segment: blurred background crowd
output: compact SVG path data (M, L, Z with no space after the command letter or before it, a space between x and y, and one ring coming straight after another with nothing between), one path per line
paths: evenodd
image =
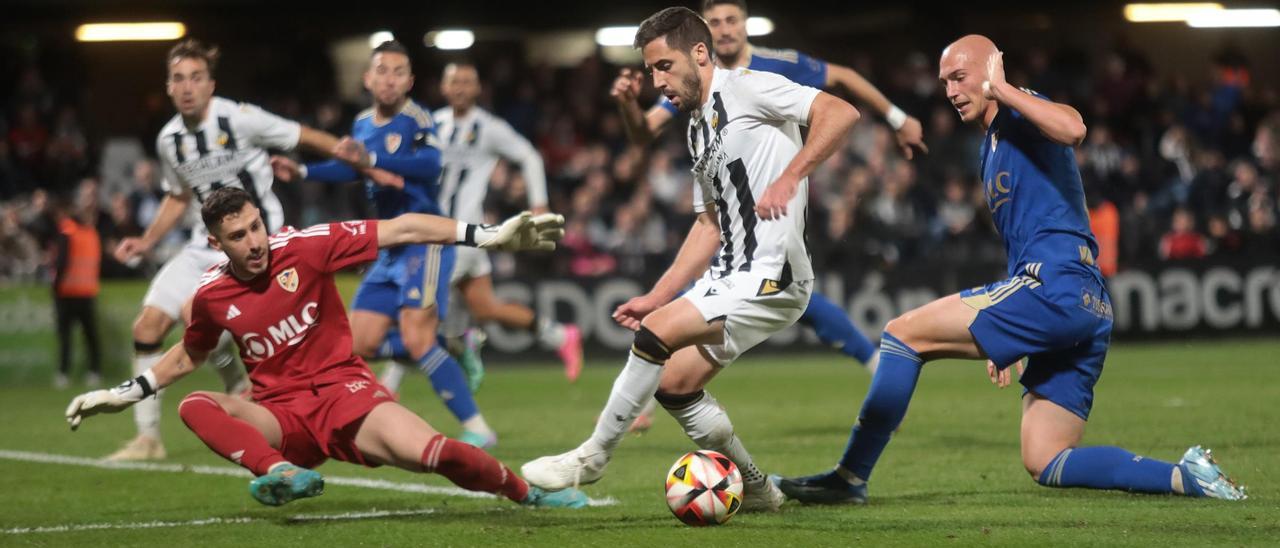
M1222 256L1263 260L1280 252L1276 187L1280 179L1280 90L1254 73L1275 59L1252 59L1229 45L1214 51L1211 63L1160 72L1140 50L1118 40L1099 54L1072 48L1006 48L1008 79L1078 108L1090 130L1076 153L1106 273L1156 261ZM499 278L516 272L579 277L618 275L650 280L668 264L692 220L690 161L680 131L671 131L648 150L630 146L607 90L619 67L596 53L569 67L527 62L517 49L475 56L485 88L481 104L504 118L539 149L544 157L552 208L566 215L569 230L561 249L549 257L501 258L496 265ZM935 51L902 51L887 55L851 51L828 60L850 66L873 81L896 104L922 121L930 153L908 162L899 154L891 129L867 110L844 146L811 177L808 220L810 249L819 269L885 270L932 262L1003 261L1003 250L990 224L977 167L981 132L962 125L938 86ZM120 238L139 234L152 220L163 195L154 156L155 133L173 112L157 75L153 94L143 98L134 132L103 132L86 109L95 90L77 80L78 67L39 47L5 44L0 72L0 280L30 283L50 276L51 203L62 202L83 222L97 227L107 256ZM297 66L304 75L245 78L219 89L219 95L257 103L276 113L342 136L364 103L339 100L327 78L306 74L325 71L322 62ZM276 183L291 225L367 215L361 187ZM520 170L501 164L494 175L487 210L496 221L526 204ZM146 277L185 237L174 233L151 260L131 267L104 260L103 277ZM438 90L440 63L419 61L414 98L433 109L445 104ZM228 56L221 71L253 60ZM162 75L161 56L146 60ZM645 105L656 99L649 89Z

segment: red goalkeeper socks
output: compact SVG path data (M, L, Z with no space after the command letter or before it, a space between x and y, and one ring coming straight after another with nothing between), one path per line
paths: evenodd
M469 490L489 492L502 495L517 503L521 502L528 496L528 484L496 459L481 449L446 437L441 434L435 434L428 442L421 459L423 470L429 473L437 473L447 478L458 486Z
M262 433L248 423L230 416L224 408L208 395L197 392L186 397L179 405L179 414L184 422L210 449L229 460L248 469L257 476L267 475L269 466L285 460L279 451L271 447Z

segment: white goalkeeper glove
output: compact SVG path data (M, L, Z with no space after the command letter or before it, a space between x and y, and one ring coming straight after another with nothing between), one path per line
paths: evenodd
M550 251L555 249L555 242L564 236L564 217L558 214L546 213L534 216L531 212L525 211L504 221L498 225L475 225L463 223L458 224L457 242L462 245L468 245L488 250L515 251L537 250L542 251Z
M115 413L123 410L143 399L154 394L158 383L154 374L149 370L142 375L127 381L111 389L101 389L92 391L76 396L70 403L65 412L66 419L72 430L77 429L83 418L102 413Z

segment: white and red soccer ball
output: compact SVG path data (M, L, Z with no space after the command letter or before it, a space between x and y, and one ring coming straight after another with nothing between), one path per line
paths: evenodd
M743 483L741 474L734 463L723 455L714 451L702 450L689 453L679 458L672 467L666 477L666 496L669 507L675 516L688 525L693 526L719 525L728 521L740 508L743 498Z

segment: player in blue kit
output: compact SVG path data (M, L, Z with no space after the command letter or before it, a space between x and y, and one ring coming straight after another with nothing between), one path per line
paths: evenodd
M1109 343L1113 320L1109 295L1095 260L1099 250L1090 229L1073 148L1084 140L1086 127L1077 110L1006 83L1001 52L986 36L968 35L951 44L942 52L939 75L949 100L964 121L986 128L981 167L989 208L1007 249L1009 279L945 297L891 320L882 335L880 363L843 456L833 472L792 479L774 479L790 498L813 503L865 503L871 471L906 411L924 362L944 358L988 359L988 376L1001 387L1009 383L1009 366L1028 360L1022 374L1021 456L1025 469L1041 486L1080 487L1240 500L1246 497L1200 446L1191 447L1177 464L1139 456L1114 446L1079 447Z
M461 367L438 340L437 329L446 310L455 249L449 246L419 245L382 250L354 296L351 317L355 353L366 359L397 359L424 372L436 392L465 429L459 440L484 448L496 444L496 436L479 411ZM389 40L374 48L369 69L365 74L365 85L374 97L374 106L358 115L353 124L352 135L341 140L335 153L336 160L299 166L286 158L272 158L278 177L284 180L301 179L343 184L361 177L348 163L373 170L365 182L368 196L380 218L388 219L404 213L442 214L437 201L442 152L434 143L434 128L430 114L407 96L414 80L407 51L401 43Z

